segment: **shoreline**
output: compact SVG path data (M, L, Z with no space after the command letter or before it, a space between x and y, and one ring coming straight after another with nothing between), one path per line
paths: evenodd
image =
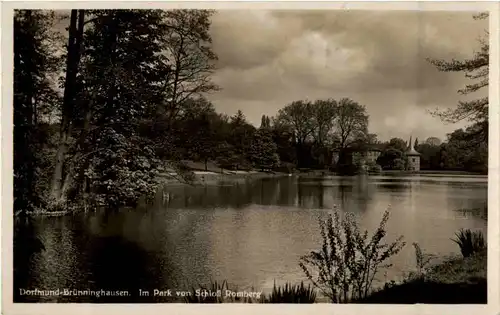
M158 175L159 187L164 186L188 185L197 186L208 186L212 185L227 186L231 186L237 184L243 184L254 180L270 178L280 178L287 177L306 178L327 177L331 176L340 177L355 177L360 175L344 176L331 171L325 170L295 171L292 173L265 171L238 171L222 170L222 172L191 170L192 178L191 182L184 180L175 172L163 172ZM425 175L429 176L436 175L436 176L443 175L460 177L465 176L479 176L487 178L487 174L483 174L460 171L435 171L425 170L417 172L388 170L377 174L365 174L365 176L384 176L399 175L404 176ZM31 217L58 217L73 214L72 210L52 211L39 210L26 214Z
M291 174L275 172L249 171L225 171L223 173L219 173L207 171L192 171L193 177L192 182L186 182L179 179L177 173L160 173L158 176L161 185L193 185L197 186L201 185L205 186L206 185L229 184L249 181L258 179L269 178L288 177L296 174Z

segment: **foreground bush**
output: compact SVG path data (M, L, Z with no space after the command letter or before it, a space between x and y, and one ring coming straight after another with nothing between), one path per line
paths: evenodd
M377 229L370 239L367 231L360 233L357 223L349 213L341 222L337 212L326 220L320 222L321 234L323 241L322 248L317 251L313 251L308 255L302 257L300 265L307 277L313 284L317 288L334 303L347 303L354 299L360 299L368 296L371 291L373 282L377 273L381 269L392 266L386 263L387 259L396 254L405 246L401 236L395 241L389 244L383 244L382 241L386 234L385 226L389 218L389 212L386 211Z
M482 252L486 250L486 244L484 236L482 232L478 231L473 232L469 229L460 229L456 234L456 238L452 240L459 245L462 254L464 258L469 257L474 254Z

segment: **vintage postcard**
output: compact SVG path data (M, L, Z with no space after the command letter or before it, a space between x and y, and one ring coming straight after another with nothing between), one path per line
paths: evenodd
M423 314L499 314L498 187L499 3L361 2L286 3L188 2L4 2L2 6L3 256L3 313L20 314L226 313L336 314L368 312Z

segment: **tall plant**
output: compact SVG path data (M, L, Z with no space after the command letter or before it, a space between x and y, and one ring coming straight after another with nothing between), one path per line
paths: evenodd
M313 284L317 288L334 303L346 303L352 300L367 297L371 291L373 282L378 271L383 268L387 268L392 265L386 262L391 257L397 254L405 245L401 236L391 243L382 243L386 233L386 224L389 218L389 211L385 211L378 228L369 239L367 229L362 234L353 215L349 213L342 219L337 211L325 221L320 221L321 233L323 241L321 249L301 257L300 265L307 277Z
M452 239L460 248L462 254L464 258L469 257L477 253L485 252L487 247L483 233L480 231L474 231L474 232L469 229L460 229L455 235L455 239Z

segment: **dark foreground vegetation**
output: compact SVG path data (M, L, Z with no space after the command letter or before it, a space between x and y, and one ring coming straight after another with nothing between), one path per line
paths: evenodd
M425 303L430 304L487 304L487 256L486 245L483 234L477 231L461 230L453 241L458 244L463 256L446 257L437 263L431 263L435 257L424 253L418 244L414 243L416 267L414 271L408 272L401 282L389 281L381 288L374 288L373 283L378 271L388 268L392 265L384 263L390 257L397 254L405 245L401 237L389 244L383 241L386 234L385 225L389 217L387 211L377 229L370 238L367 231L360 233L356 223L350 215L341 220L337 214L320 224L323 243L320 249L302 257L300 264L312 286L301 283L297 285L287 283L280 287L275 284L271 293L258 298L195 297L196 289L192 289L192 295L184 300L187 303L313 303L320 302L365 304L367 303L402 304ZM199 289L213 292L224 291L230 287L225 280L220 284L213 281L210 286L200 286ZM473 237L464 237L464 235L476 235Z
M381 290L375 292L363 299L353 302L358 303L389 303L400 304L415 303L458 304L487 304L487 273L486 275L487 264L486 253L484 252L467 258L458 257L451 258L442 263L431 267L426 274L417 277L408 279L399 284L388 284Z

